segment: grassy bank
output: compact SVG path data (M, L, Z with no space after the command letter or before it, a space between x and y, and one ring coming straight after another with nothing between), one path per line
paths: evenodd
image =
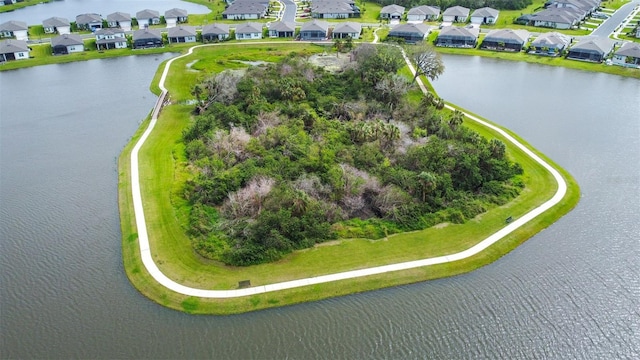
M447 224L426 230L392 236L381 240L353 239L339 241L296 252L276 263L240 268L231 267L205 260L195 255L181 225L188 207L180 198L180 181L185 175L180 135L183 128L189 123L191 106L180 105L190 98L189 89L196 79L211 71L216 71L245 58L274 60L292 51L310 53L323 50L316 47L297 44L265 46L261 45L239 48L223 46L198 49L196 55L174 61L172 72L167 82L173 104L164 110L155 129L140 153L142 192L150 241L155 261L163 272L176 281L188 286L210 289L235 289L240 280L250 280L253 286L342 271L400 262L454 253L465 249L480 241L504 225L504 219L509 216L518 217L550 198L557 189L551 175L513 146L507 144L510 156L524 167L526 189L517 199L506 205L494 209L462 225ZM174 293L158 285L148 274L141 263L132 206L129 167L131 149L147 125L146 121L122 153L119 162L119 200L123 238L123 255L126 272L134 286L147 297L165 306L190 313L230 314L297 303L448 276L467 272L494 261L571 210L579 200L579 188L569 174L562 172L570 187L565 201L513 233L481 254L462 261L429 267L342 281L235 299L197 299ZM500 136L466 119L466 124L488 137Z
M0 6L0 13L9 12L18 9L42 3L47 3L53 0L24 0L24 1L13 4L8 5Z

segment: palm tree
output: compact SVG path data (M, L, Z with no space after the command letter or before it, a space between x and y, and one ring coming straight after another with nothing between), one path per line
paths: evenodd
M464 118L464 114L460 111L456 109L453 114L450 120L449 121L449 126L450 126L452 130L456 130L463 122Z

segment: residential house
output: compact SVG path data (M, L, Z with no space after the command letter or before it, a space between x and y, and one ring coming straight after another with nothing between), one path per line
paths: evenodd
M11 20L4 23L0 24L0 37L15 37L16 40L21 40L28 41L28 27L26 23L21 21L15 21Z
M107 24L109 28L120 28L125 31L130 31L132 28L132 22L131 15L127 13L121 12L117 12L107 15Z
M527 42L531 34L527 30L517 29L497 29L495 30L491 30L485 37L481 45L481 49L505 51L512 51L517 52L521 51L524 46Z
M68 19L59 17L52 17L43 21L43 28L45 33L49 34L58 33L59 35L68 34L70 33L70 23Z
M570 8L561 9L557 8L548 8L532 15L530 20L533 26L560 29L569 29L580 22L581 16L578 12Z
M470 11L469 9L461 6L455 6L447 8L443 13L442 21L445 23L464 23L468 21Z
M168 39L169 43L189 43L196 42L196 28L193 26L181 25L177 25L179 26L173 27L168 29Z
M351 22L345 22L337 24L336 25L332 33L332 38L337 39L343 39L348 38L355 39L359 39L360 35L362 31L362 27L361 23Z
M328 22L322 20L318 20L314 19L314 20L302 24L300 31L300 40L323 40L328 38L329 34L329 26Z
M136 13L136 19L138 23L139 29L144 29L142 28L148 27L152 25L156 25L160 24L160 16L158 11L149 9L144 9Z
M204 42L214 42L223 41L229 38L230 34L229 25L227 24L215 23L208 25L204 26L202 30L202 37Z
M262 18L267 15L269 8L269 0L236 0L231 3L231 5L223 11L222 15L224 19L235 20L253 20Z
M96 30L95 34L96 40L96 46L98 50L120 49L128 47L127 39L124 30L119 28L108 28Z
M28 59L29 57L30 48L27 45L26 41L20 40L9 39L0 42L0 62L15 60Z
M539 36L530 44L529 53L538 55L555 56L562 54L565 49L571 44L572 40L570 36L557 32L547 32Z
M167 10L164 15L167 28L175 27L177 24L186 23L188 20L188 14L187 10L176 8L172 8L174 9Z
M488 7L484 7L476 10L471 14L471 24L488 25L495 24L497 20L499 15L499 11L495 9Z
M433 21L437 20L440 16L440 8L435 6L422 5L410 9L407 13L407 22L416 22Z
M626 42L615 52L612 59L612 63L618 65L628 67L640 68L640 44L633 42Z
M295 33L295 23L279 21L277 22L273 22L268 25L268 33L269 37L276 38L283 38L294 37Z
M161 30L144 28L137 30L133 33L133 48L136 49L163 47L163 42L162 35L160 31Z
M312 16L310 17L322 19L343 19L356 17L360 17L360 9L355 4L354 0L312 0L310 11Z
M81 36L73 34L64 34L51 39L51 43L52 51L54 55L61 55L84 51L84 42Z
M260 23L250 22L245 23L237 25L235 31L235 37L237 40L258 39L262 39L263 29L263 25Z
M76 15L76 25L78 29L91 31L95 31L95 30L103 27L103 21L100 15L93 13L88 13L84 14Z
M405 7L398 5L392 4L390 5L384 6L380 11L380 19L385 20L401 20L405 10Z
M595 62L602 62L606 56L607 56L612 52L615 42L609 38L593 36L594 37L586 37L570 48L567 55L567 59Z
M449 47L472 48L476 46L477 40L479 33L479 28L475 27L464 27L446 26L441 29L436 40L436 46Z
M408 43L414 43L422 41L426 38L430 31L430 27L428 25L421 23L408 23L406 24L399 24L395 26L389 31L388 36L391 37L402 38Z

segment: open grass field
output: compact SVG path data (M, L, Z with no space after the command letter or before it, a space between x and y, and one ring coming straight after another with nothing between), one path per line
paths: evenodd
M507 216L518 217L550 198L556 190L556 185L550 174L512 146L507 145L511 157L523 165L526 187L521 196L508 204L494 209L462 225L445 224L426 230L396 235L375 241L364 239L347 239L328 243L311 249L295 252L276 263L239 268L226 266L202 259L194 253L182 227L189 206L180 198L181 182L186 176L180 133L189 122L191 107L181 104L190 99L190 88L195 80L246 58L274 61L292 51L306 55L323 50L310 45L302 47L298 44L269 45L262 45L237 47L221 46L198 49L195 55L175 61L167 83L173 104L164 109L153 133L140 153L142 193L154 261L165 274L184 285L209 289L235 289L240 280L250 280L253 286L306 277L424 258L453 253L468 248L502 227ZM129 170L129 154L134 142L146 126L146 122L121 155L119 163L119 199L123 237L123 252L125 268L134 286L149 298L168 307L187 312L224 314L242 312L314 300L464 273L494 261L539 231L547 227L575 206L579 199L579 189L570 175L563 173L569 184L569 190L565 202L539 217L478 256L462 261L430 267L337 282L236 299L196 299L171 292L157 285L141 265L131 202ZM498 136L467 119L466 124L488 137Z

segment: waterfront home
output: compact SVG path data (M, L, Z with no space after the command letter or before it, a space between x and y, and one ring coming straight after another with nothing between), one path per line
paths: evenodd
M0 37L15 37L16 40L21 40L28 41L28 27L26 23L21 21L15 21L11 20L4 23L0 24Z
M532 26L559 29L569 29L578 24L582 18L581 18L580 14L573 9L569 8L548 8L532 15L530 21L534 25Z
M527 42L531 34L527 30L517 29L497 29L495 30L491 30L485 37L481 45L480 49L503 51L512 51L517 52L521 51L524 46Z
M137 30L133 33L133 48L138 49L162 47L163 43L162 35L160 31L161 30L144 28Z
M620 66L640 68L640 44L633 42L627 42L620 47L614 54L612 59L612 63Z
M413 22L434 21L438 19L440 15L440 8L434 6L423 5L411 8L407 13L407 22Z
M91 31L95 31L95 30L103 27L103 21L100 15L93 13L88 13L84 14L76 15L76 25L78 29Z
M399 24L393 27L388 33L388 37L402 38L408 43L414 43L422 41L426 38L430 31L430 27L428 25L421 23L409 23L405 24Z
M168 28L174 27L178 24L185 23L188 21L188 14L187 10L176 8L172 8L174 9L167 10L164 15L167 29Z
M476 45L479 32L479 28L475 27L466 27L444 26L438 35L435 46L446 47L474 48Z
M315 18L326 19L330 18L335 19L343 19L355 17L360 17L360 9L355 4L353 0L314 0L311 4L310 13L311 11L311 17Z
M132 28L132 22L131 15L127 13L121 12L117 12L107 15L107 24L109 28L120 28L125 31L130 31Z
M488 7L482 7L484 8L476 9L471 15L471 19L470 21L472 24L487 25L495 24L497 20L499 15L499 11L495 9Z
M63 55L78 52L84 51L84 42L82 37L78 35L72 34L65 34L52 38L51 41L52 53L55 55Z
M27 45L26 41L21 40L7 39L9 40L0 41L0 62L15 60L28 59L29 57L30 49Z
M100 29L95 32L96 42L96 46L98 50L120 49L128 47L127 39L125 35L125 30L118 28L107 28L103 29Z
M360 35L362 31L362 26L360 23L352 22L346 22L342 23L336 24L331 36L335 39L343 39L348 38L355 39L359 39Z
M173 27L168 29L168 39L169 43L189 43L196 42L196 29L194 26L180 25L179 26Z
M224 19L235 20L253 20L265 17L268 12L269 6L269 0L235 0L223 11L222 15Z
M463 23L467 22L469 16L470 10L467 8L460 6L454 6L448 8L443 12L443 16L442 21L445 23Z
M606 56L610 55L616 42L608 38L594 36L592 37L586 37L570 48L567 55L567 59L595 62L602 62Z
M149 9L144 9L136 13L136 19L138 23L139 29L144 29L142 28L148 27L152 25L156 25L160 24L160 16L158 11Z
M273 22L268 25L268 36L274 38L284 38L293 37L295 33L295 23L279 21L277 22Z
M241 24L236 26L235 33L235 37L237 40L258 39L262 39L263 27L262 23L249 22Z
M229 25L227 24L215 23L208 25L204 26L202 30L202 34L203 42L214 42L223 41L229 38L230 34Z
M314 20L302 24L300 31L300 40L323 40L328 38L329 34L329 26L328 22L322 20L318 20L314 19Z
M392 4L390 5L384 6L380 11L380 19L385 20L401 20L405 10L405 7L398 5Z
M44 31L46 34L50 34L57 33L60 35L69 34L70 32L70 23L68 19L59 17L52 17L42 21Z
M571 44L572 40L570 36L557 32L547 32L549 33L544 33L536 38L530 45L529 49L529 53L537 55L555 56L559 55Z

